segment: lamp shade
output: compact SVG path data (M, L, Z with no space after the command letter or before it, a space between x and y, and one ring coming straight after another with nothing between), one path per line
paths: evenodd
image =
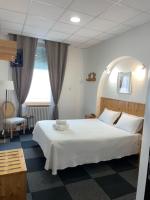
M0 80L0 88L6 90L14 90L14 86L13 81L10 81L6 80L8 81L4 80Z

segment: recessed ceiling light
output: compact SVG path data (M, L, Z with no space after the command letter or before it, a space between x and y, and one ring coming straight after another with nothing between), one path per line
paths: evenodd
M78 17L72 17L71 16L70 21L74 23L79 23L80 22L80 18Z

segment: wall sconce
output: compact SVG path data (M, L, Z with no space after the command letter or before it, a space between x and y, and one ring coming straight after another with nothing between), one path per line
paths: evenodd
M107 68L106 67L105 72L109 75L111 72L111 70Z
M145 70L145 66L143 65L142 65L138 68L141 70Z
M144 80L146 71L146 67L143 65L141 65L137 67L134 73L135 73L136 79L140 81Z

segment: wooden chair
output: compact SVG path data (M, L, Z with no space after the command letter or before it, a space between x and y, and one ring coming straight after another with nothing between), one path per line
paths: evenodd
M6 102L4 102L2 106L2 110L4 118L3 125L4 123L4 129L8 131L9 133L10 131L10 137L13 138L13 131L16 131L18 126L21 129L19 130L23 129L23 133L25 134L26 123L26 119L21 117L15 117L15 108L12 102L8 101Z

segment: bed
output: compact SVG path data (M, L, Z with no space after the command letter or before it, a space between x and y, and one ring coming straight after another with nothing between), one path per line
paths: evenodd
M54 120L46 120L37 122L35 127L33 131L33 140L37 142L40 146L43 152L46 159L45 168L47 170L51 169L53 175L56 175L58 170L64 169L68 167L73 167L84 164L93 163L115 159L139 153L140 151L141 141L142 135L139 133L133 134L102 122L98 119L79 119L75 120L66 120L70 127L69 130L63 131L57 131L53 128ZM144 116L145 105L137 103L131 102L122 101L111 99L105 98L101 98L100 105L101 103L101 112L106 108L113 109L111 110L121 111L138 116Z

